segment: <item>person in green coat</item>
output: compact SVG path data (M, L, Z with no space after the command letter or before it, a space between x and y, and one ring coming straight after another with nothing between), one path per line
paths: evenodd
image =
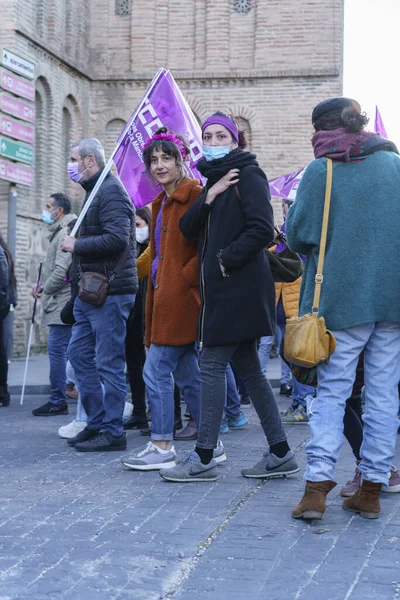
M307 446L306 492L300 503L291 513L294 518L321 518L325 510L327 493L335 486L334 470L343 437L343 421L346 399L350 397L360 353L364 350L366 407L364 417L364 439L361 449L362 486L355 495L345 500L343 507L367 518L377 518L380 510L379 499L382 485L387 485L395 447L398 424L398 384L400 376L400 271L398 263L400 252L400 158L396 147L393 143L365 130L368 120L356 101L346 98L332 98L317 104L311 116L315 132L312 139L315 158L306 169L298 190L296 200L288 213L286 233L290 248L306 256L306 265L301 288L299 311L300 316L311 312L317 268L326 182L327 156L333 160L333 180L325 262L319 314L325 318L327 328L333 332L337 345L328 362L317 365L318 385L317 396L309 408L311 439Z
M68 275L72 259L71 255L62 251L61 246L63 240L67 233L68 224L77 218L72 212L71 202L68 196L62 193L54 193L46 200L45 207L42 211L42 220L48 227L48 238L49 242L42 280L43 284L39 290L33 289L33 296L42 299L42 327L49 327L48 347L50 370L50 385L51 389L49 401L45 404L32 410L32 415L42 417L55 416L68 414L68 406L66 400L66 381L67 349L73 327L63 324L60 313L70 296L70 285Z

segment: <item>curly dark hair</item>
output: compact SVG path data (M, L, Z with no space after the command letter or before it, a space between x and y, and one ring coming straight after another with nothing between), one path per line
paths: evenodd
M222 111L218 111L214 113L210 116L222 116L231 120L238 129L238 144L239 148L243 149L247 147L248 146L248 142L246 134L243 130L240 130L237 122L233 116L232 114L226 113ZM231 133L233 143L234 142L237 142L236 141Z
M341 112L333 112L322 116L316 120L313 124L316 131L325 130L333 130L341 127L345 128L348 133L359 133L365 128L369 121L369 119L365 112L361 113L353 106L349 106L344 108Z
M167 140L154 140L144 151L143 156L143 160L146 168L146 172L149 176L151 172L151 158L154 151L161 149L166 154L175 158L176 163L183 176L187 173L184 164L181 152L178 146L172 142ZM190 149L187 141L180 135L176 133L168 131L167 127L161 127L154 134L171 133L183 143L187 156L190 156Z

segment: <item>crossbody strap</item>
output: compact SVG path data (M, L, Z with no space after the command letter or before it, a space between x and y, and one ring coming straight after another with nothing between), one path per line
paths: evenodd
M111 275L109 279L109 282L113 281L114 279L119 273L124 264L131 246L131 245L133 218L131 220L131 229L129 238L128 243L121 256L113 270Z
M315 276L315 287L312 312L314 313L318 313L321 293L321 288L323 281L323 271L326 247L331 198L332 184L332 160L327 157L327 170L326 183L324 207L321 233L319 255L318 259L317 272Z

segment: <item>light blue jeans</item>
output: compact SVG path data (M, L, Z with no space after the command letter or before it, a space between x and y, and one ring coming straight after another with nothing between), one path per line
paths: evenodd
M273 344L274 336L265 336L260 338L259 349L258 351L261 365L263 372L268 376L267 370L268 371L270 356L270 352ZM287 364L281 359L281 377L280 379L281 385L287 384L291 384L292 380L292 376L291 371ZM284 328L277 326L276 331L276 343L278 355L284 334Z
M293 375L292 404L294 406L298 406L300 405L307 409L307 400L314 396L315 391L313 387L299 382Z
M197 426L199 421L200 387L200 371L198 361L198 354L194 343L180 346L166 346L151 344L147 356L143 371L143 377L147 387L147 396L152 415L151 438L156 441L163 440L169 441L173 439L174 421L174 381L181 392L193 418Z
M318 381L317 396L309 406L311 437L306 449L308 465L305 475L306 480L315 482L334 479L334 469L343 439L343 421L346 401L351 395L359 356L364 349L365 389L364 436L360 454L362 459L359 468L364 478L375 483L388 484L388 476L395 450L398 425L398 385L400 377L400 323L383 322L365 324L344 330L333 331L337 345L327 364L321 363L317 368Z

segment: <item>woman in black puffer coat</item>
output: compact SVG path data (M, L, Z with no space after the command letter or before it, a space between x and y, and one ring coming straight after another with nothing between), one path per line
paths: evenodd
M217 475L213 451L216 447L226 393L226 368L231 359L244 381L260 419L270 447L270 453L253 468L242 471L245 476L266 478L286 475L299 470L295 458L288 445L273 391L261 368L257 351L257 338L275 334L275 287L265 249L274 238L274 221L267 178L258 165L255 155L242 150L246 142L234 119L228 115L219 112L207 119L202 128L204 157L196 166L207 179L207 185L199 198L180 220L181 232L188 238L199 238L200 291L202 301L199 326L201 377L202 381L200 422L196 450L187 461L175 468L161 471L162 477L176 481L215 480Z

